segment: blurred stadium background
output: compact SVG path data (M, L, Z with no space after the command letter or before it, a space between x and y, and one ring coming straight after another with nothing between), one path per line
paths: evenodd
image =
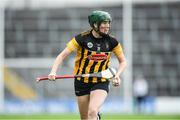
M56 113L60 113L73 114L78 112L76 101L73 89L73 80L64 80L53 82L46 81L37 84L35 80L36 76L48 75L52 64L55 58L61 50L65 48L67 42L75 35L89 28L87 16L94 10L102 10L107 11L111 14L113 19L111 33L122 43L128 62L128 66L122 77L123 81L121 87L117 88L111 87L110 93L102 109L103 113L132 113L136 113L133 94L133 82L138 76L142 76L147 80L149 88L145 106L143 110L145 114L180 114L180 0L152 0L150 1L144 0L64 0L3 0L0 3L0 91L0 114L9 114ZM74 53L66 59L58 73L60 75L72 73ZM113 55L111 66L116 67L117 61Z

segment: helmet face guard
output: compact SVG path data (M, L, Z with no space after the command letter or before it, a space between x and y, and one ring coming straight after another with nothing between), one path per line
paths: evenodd
M88 16L89 23L92 28L101 35L102 35L106 34L101 32L100 33L99 28L102 22L109 22L109 24L112 20L112 19L109 13L104 11L93 11L91 15ZM95 23L97 26L94 26Z

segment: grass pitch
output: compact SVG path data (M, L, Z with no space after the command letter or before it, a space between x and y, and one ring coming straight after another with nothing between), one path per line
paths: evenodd
M52 114L54 115L50 114L38 114L34 115L0 115L0 119L3 120L80 120L80 118L78 114ZM180 120L180 115L130 115L114 114L108 114L104 115L104 113L102 116L102 120Z

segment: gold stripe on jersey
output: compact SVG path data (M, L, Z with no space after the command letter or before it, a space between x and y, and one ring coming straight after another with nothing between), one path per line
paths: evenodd
M111 55L111 53L109 51L107 59L104 64L102 68L102 70L104 70L108 68L109 66Z
M76 74L85 74L83 73L82 72L84 67L85 61L87 57L88 51L87 49L83 48L81 52L81 58L83 59L80 59L80 63L78 73ZM79 81L81 78L78 78ZM86 73L86 72L85 71L85 73Z
M97 73L101 62L99 60L94 69L94 73ZM93 77L93 78L92 82L95 83L97 83L97 77Z
M94 62L93 60L89 60L88 66L85 68L86 73L90 73L90 69L92 66ZM89 82L89 78L87 76L85 79L84 77L84 82L87 83ZM93 51L92 50L90 55L93 55L97 53Z
M77 74L80 62L81 57L82 47L81 47L79 48L78 49L76 55L75 61L74 72L73 70L74 75Z
M123 52L122 48L119 42L118 45L114 48L113 48L112 52L117 56L121 55Z
M102 67L102 70L107 70L105 69L109 68L110 64L108 63L110 63L111 53L109 52L107 53L108 55L107 59ZM101 81L104 82L107 80L104 78L102 78Z
M77 50L80 46L75 39L76 38L72 38L70 41L70 42L67 43L67 48L71 51Z
M89 50L87 53L87 57L84 62L84 65L82 70L82 74L85 74L90 73L86 71L86 69L88 65L90 60L88 59L88 55L91 55L91 52ZM82 81L86 80L87 83L88 81L87 80L88 78L86 76L85 78L81 78Z

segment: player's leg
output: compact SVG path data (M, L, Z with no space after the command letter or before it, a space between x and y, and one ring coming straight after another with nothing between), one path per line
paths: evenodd
M99 89L91 91L90 96L89 106L88 113L88 119L91 120L97 120L97 115L100 108L107 96L107 92L106 91L101 89Z
M77 97L77 99L79 110L80 115L81 119L82 120L88 120L88 110L90 95L89 97L90 93L90 88L91 90L90 86L91 87L89 84L81 82L82 81L75 80L74 85L75 89L75 93Z
M90 97L89 108L88 112L88 116L90 119L92 115L93 119L95 119L95 116L97 120L97 113L98 113L101 106L104 102L104 101L106 98L109 91L109 81L104 82L95 84L94 84L92 88L91 87Z
M79 109L79 113L80 113L81 120L88 120L88 114L89 100L89 95L84 95L82 96L77 96L78 105Z

